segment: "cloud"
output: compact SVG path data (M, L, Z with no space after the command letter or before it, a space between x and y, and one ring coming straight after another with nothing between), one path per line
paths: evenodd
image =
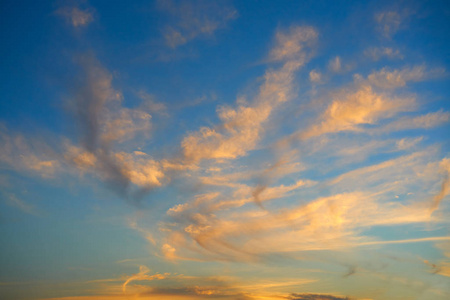
M447 240L436 244L436 248L440 249L443 253L445 257L444 259L434 264L426 260L424 262L432 268L431 272L434 274L438 274L443 276L450 277L450 260L449 262L450 256L450 236Z
M330 59L329 65L329 69L333 71L334 72L340 72L342 69L341 57L337 56L336 57L331 60Z
M94 280L83 283L88 285L87 293L91 296L66 297L58 298L44 298L55 300L83 299L87 300L110 299L182 299L184 300L207 299L254 300L261 299L273 300L278 299L285 299L286 293L278 291L283 288L294 288L298 286L307 284L317 281L313 279L291 278L287 277L282 280L241 279L229 276L203 276L163 273L150 274L150 270L145 266L140 266L138 273L130 276L122 276L118 278L111 278ZM63 285L79 288L80 282L70 282Z
M201 1L158 1L158 6L160 10L167 13L173 20L172 25L166 27L163 33L166 45L172 48L176 48L189 42L197 38L212 36L217 30L226 26L228 22L237 17L237 11L226 1L219 2Z
M103 147L101 138L105 131L102 127L102 123L106 122L104 112L107 110L106 105L112 102L121 102L121 93L113 89L112 84L112 76L98 61L91 53L80 57L78 62L82 69L82 74L80 77L80 83L75 93L73 100L74 112L81 130L82 140L83 145L87 150L92 152L99 148Z
M445 70L441 68L427 69L423 66L415 66L417 67L389 70L387 67L368 75L367 79L363 79L361 75L355 74L354 79L353 87L348 88L344 88L336 92L331 92L332 101L325 111L310 127L303 131L299 131L293 136L302 139L318 136L329 133L336 133L342 131L351 131L362 132L367 131L365 125L376 125L379 120L392 118L399 113L413 111L417 108L415 102L414 96L404 97L399 97L392 93L397 88L405 86L409 82L416 82L443 76ZM399 130L403 127L414 126L430 126L444 121L448 117L443 111L436 114L431 114L412 120L408 118L397 120L383 128L371 129L369 131L378 131ZM383 92L379 91L379 88L387 90Z
M388 68L384 68L377 72L370 74L367 79L369 83L374 86L382 88L389 89L397 88L405 86L407 82L417 82L429 79L443 76L445 73L444 69L440 68L428 70L423 66L417 66L412 68L405 68L401 70L393 70L391 72Z
M54 176L55 173L61 170L61 165L58 154L51 146L40 139L25 137L23 135L10 133L6 126L0 125L0 163L12 169L21 171L34 173L46 178L50 178Z
M403 59L403 56L398 49L394 49L389 47L371 47L373 48L369 48L364 51L364 55L371 58L375 61L377 61L385 57L389 59Z
M158 113L163 115L167 115L168 114L166 105L164 103L158 102L155 100L154 96L151 95L142 90L138 92L139 99L140 97L143 101L142 105L141 105L144 110L148 110L151 113Z
M358 245L361 245L359 246L376 245L397 244L403 244L416 243L427 242L444 241L448 241L450 240L450 236L443 236L441 237L434 237L420 238L414 239L396 240L378 241L364 242Z
M427 114L414 117L405 117L397 119L374 131L375 132L391 132L405 130L418 129L422 128L425 129L429 129L438 126L447 122L450 120L450 113L441 110L436 112L431 112Z
M130 196L127 192L131 192L129 184L133 184L141 188L140 192L156 187L161 186L166 178L163 167L160 162L156 161L144 153L136 152L132 153L124 152L112 152L108 153L102 150L94 152L86 151L73 145L69 145L64 156L66 160L78 169L81 173L93 173L101 179L114 185L111 187L121 195L126 197ZM140 194L138 190L136 195Z
M375 92L371 86L366 84L358 85L355 89L344 90L333 95L333 100L322 115L317 122L305 131L300 133L300 137L304 139L328 133L334 133L342 131L363 131L361 125L374 124L380 119L389 118L402 111L410 111L414 105L416 99L412 98L403 98L393 97L389 95Z
M165 273L167 274L161 274L147 275L150 271L150 269L143 265L139 267L139 273L133 275L127 278L127 279L124 283L123 282L122 289L125 294L127 286L128 285L133 281L146 281L161 280L166 278L171 274Z
M75 92L72 100L73 110L79 125L83 146L89 151L94 152L98 149L105 150L112 147L112 143L121 143L127 140L133 139L138 133L148 133L151 128L151 115L142 109L134 109L123 107L122 104L123 97L120 91L114 89L112 85L112 75L100 63L93 54L88 54L79 57L77 61L82 70L82 74L79 78L80 83Z
M343 189L359 189L371 187L375 193L377 190L380 192L393 188L400 191L408 186L421 181L441 181L441 175L437 172L433 172L439 165L439 161L433 160L437 152L436 147L430 147L414 152L405 154L401 156L386 160L376 164L363 165L363 167L351 169L351 170L333 178L329 183ZM402 177L411 172L418 175L414 177L404 178ZM385 183L384 178L389 178L392 180ZM423 170L419 173L413 170Z
M353 165L363 162L371 158L375 155L388 154L393 154L400 151L411 151L420 147L420 142L425 138L422 136L415 138L389 139L377 139L372 135L359 136L357 140L352 135L348 136L335 136L333 137L325 136L312 143L318 145L313 145L310 150L305 150L308 154L308 156L314 158L330 159L334 162L321 170L325 172L332 169L338 169L343 167L348 164ZM333 152L329 150L333 148Z
M427 211L420 207L398 205L394 202L386 203L379 202L371 195L356 192L349 194L341 194L314 200L307 204L276 213L259 212L252 215L235 213L228 217L218 218L214 215L195 213L191 216L191 223L185 224L180 234L191 237L171 241L171 247L183 250L178 255L177 259L183 259L184 255L189 254L185 248L192 250L204 257L216 260L247 261L257 261L269 253L346 249L363 245L370 245L383 244L383 241L370 243L371 238L357 235L355 231L365 227L427 222L431 220ZM190 244L189 239L195 240L195 244Z
M91 174L108 183L112 189L120 195L133 201L152 188L161 186L170 180L164 172L176 169L180 170L186 168L173 161L156 161L149 155L141 151L127 151L124 142L132 140L136 142L137 138L141 136L148 139L151 128L151 115L143 108L127 108L122 105L122 93L114 89L112 85L112 76L97 60L92 54L79 57L77 61L81 67L81 73L73 85L68 103L78 125L79 141L71 141L62 137L60 143L50 143L50 139L24 137L23 135L10 133L6 126L0 126L0 161L5 167L20 171L39 175L45 178L50 178L57 174L66 173Z
M322 81L322 77L321 73L315 70L311 70L309 74L309 78L312 83L320 83Z
M433 200L432 205L430 209L431 212L434 212L439 206L444 197L448 195L450 191L450 159L448 158L444 158L439 164L441 174L442 172L443 174L443 178L439 192L433 197Z
M396 147L400 150L404 150L409 149L415 146L423 140L423 137L418 137L416 138L405 138L401 139L396 142Z
M352 249L363 246L381 246L399 243L430 242L442 240L442 237L388 241L365 234L365 231L377 226L391 226L435 224L443 221L442 215L433 213L438 207L444 193L435 187L446 179L445 174L437 171L440 165L444 173L447 160L435 161L436 149L431 148L372 165L352 170L332 178L327 183L323 182L305 184L306 179L291 185L267 186L258 196L260 201L277 200L277 205L268 206L266 210L254 209L245 204L251 203L254 189L242 183L244 178L252 178L247 174L231 174L222 178L216 175L212 175L208 184L216 185L215 192L178 205L169 210L168 214L171 218L168 234L165 249L170 249L170 259L234 261L253 262L263 260L268 256L283 253L288 254L308 251ZM330 188L330 196L314 198L306 196L326 183ZM390 145L393 150L396 146L396 140L391 140ZM232 190L231 194L226 194L221 187ZM401 144L416 143L414 141L404 140ZM395 195L405 198L407 193L409 198L401 201ZM309 168L317 168L313 164ZM416 192L417 196L409 195Z
M6 203L9 205L17 208L23 212L30 215L39 216L41 215L40 211L33 205L29 203L28 203L12 194L6 196Z
M395 11L386 11L375 14L375 20L378 24L377 28L380 33L386 38L390 38L396 33L400 30L404 17L401 16L399 12Z
M139 135L148 138L151 127L151 115L141 108L129 108L121 106L123 98L121 92L114 89L112 83L112 76L98 61L91 53L80 57L78 62L82 70L78 86L75 91L71 100L72 109L79 126L82 148L69 142L66 143L64 157L66 161L78 168L82 173L89 172L108 182L112 188L122 196L127 197L135 197L152 188L162 185L162 181L165 177L162 165L145 153L137 151L131 152L117 150L118 146L129 140L135 139ZM133 189L132 185L140 189Z
M150 158L142 157L142 155L131 154L122 152L117 152L119 153L115 153L115 158L119 165L123 167L123 172L131 182L139 186L145 187L152 186L162 186L162 181L165 176L160 164L156 161Z
M286 299L293 300L350 300L350 298L346 297L337 296L325 294L313 294L305 293L301 294L297 293L293 293Z
M84 27L91 23L94 19L94 9L90 8L83 9L75 6L73 7L65 7L61 8L56 11L57 14L60 15L65 18L67 22L76 28L79 27Z
M305 27L293 26L286 31L278 31L276 34L276 45L271 51L270 55L271 59L277 61L281 61L297 59L301 55L306 55L305 48L309 48L313 46L317 39L318 35L317 31L311 27Z
M138 218L136 217L134 218L129 218L127 221L127 223L128 227L135 230L144 236L147 241L153 245L157 244L153 236L152 230L143 227L138 224Z
M290 100L293 96L293 82L296 71L306 62L307 56L303 51L305 44L313 42L317 35L311 27L293 27L278 37L278 43L271 55L278 60L288 59L279 70L268 70L264 77L264 83L260 86L259 93L255 98L252 105L241 105L236 108L226 107L219 108L218 113L222 124L215 128L203 127L199 132L188 135L182 142L182 146L185 157L189 160L196 162L206 159L233 159L244 155L255 148L264 130L263 126L270 116L273 110L280 104Z

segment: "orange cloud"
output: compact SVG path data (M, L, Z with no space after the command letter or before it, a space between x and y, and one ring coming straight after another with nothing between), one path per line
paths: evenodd
M293 27L286 33L278 33L277 38L278 45L273 49L272 56L277 60L287 60L280 69L267 71L264 77L265 79L252 105L241 105L236 108L224 107L220 108L218 112L222 124L216 128L203 127L199 132L188 135L182 142L182 146L185 157L189 160L196 162L206 159L233 159L244 155L255 148L264 130L263 126L275 108L280 104L292 98L293 90L293 81L295 72L306 62L307 58L303 50L306 45L314 42L317 34L311 27Z
M362 131L361 125L372 124L376 123L379 119L389 118L402 111L410 111L415 102L414 98L395 98L385 94L380 94L374 91L370 85L363 84L355 90L344 91L333 96L333 100L319 119L317 124L312 125L310 128L303 132L299 133L299 136L304 139L329 133L333 133L343 131Z

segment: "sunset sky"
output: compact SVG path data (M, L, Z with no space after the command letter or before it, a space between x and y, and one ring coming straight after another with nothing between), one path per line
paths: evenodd
M292 1L288 0L202 1L61 1L3 1L0 5L0 93L0 299L123 300L135 299L328 300L450 299L450 1Z

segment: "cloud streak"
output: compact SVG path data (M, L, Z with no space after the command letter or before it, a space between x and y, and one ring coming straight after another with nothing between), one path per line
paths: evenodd
M94 16L95 10L89 7L84 9L77 6L66 6L68 7L63 7L57 10L55 13L65 18L67 22L76 28L85 27L94 21Z
M246 155L248 151L255 149L263 132L263 126L267 121L275 108L293 97L293 83L295 72L308 60L308 55L303 48L313 43L318 36L312 27L291 27L287 33L277 33L277 44L271 53L272 59L285 61L280 69L267 71L264 76L264 83L260 86L259 93L254 99L253 104L245 106L241 104L238 108L221 107L218 112L222 124L214 128L204 127L198 132L185 137L182 143L183 151L186 159L196 162L206 159L233 159Z
M164 29L163 34L166 45L172 48L177 48L197 38L212 36L217 30L226 26L226 24L237 17L237 11L226 1L217 2L199 1L171 1L158 1L158 6L161 11L166 13L173 18L174 21Z

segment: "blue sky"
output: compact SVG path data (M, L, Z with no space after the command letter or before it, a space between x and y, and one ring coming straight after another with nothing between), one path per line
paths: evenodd
M449 130L450 6L444 1L255 1L3 1L1 5L0 156L0 296L6 299L317 299L448 299L450 295L450 234L449 230L450 156Z

